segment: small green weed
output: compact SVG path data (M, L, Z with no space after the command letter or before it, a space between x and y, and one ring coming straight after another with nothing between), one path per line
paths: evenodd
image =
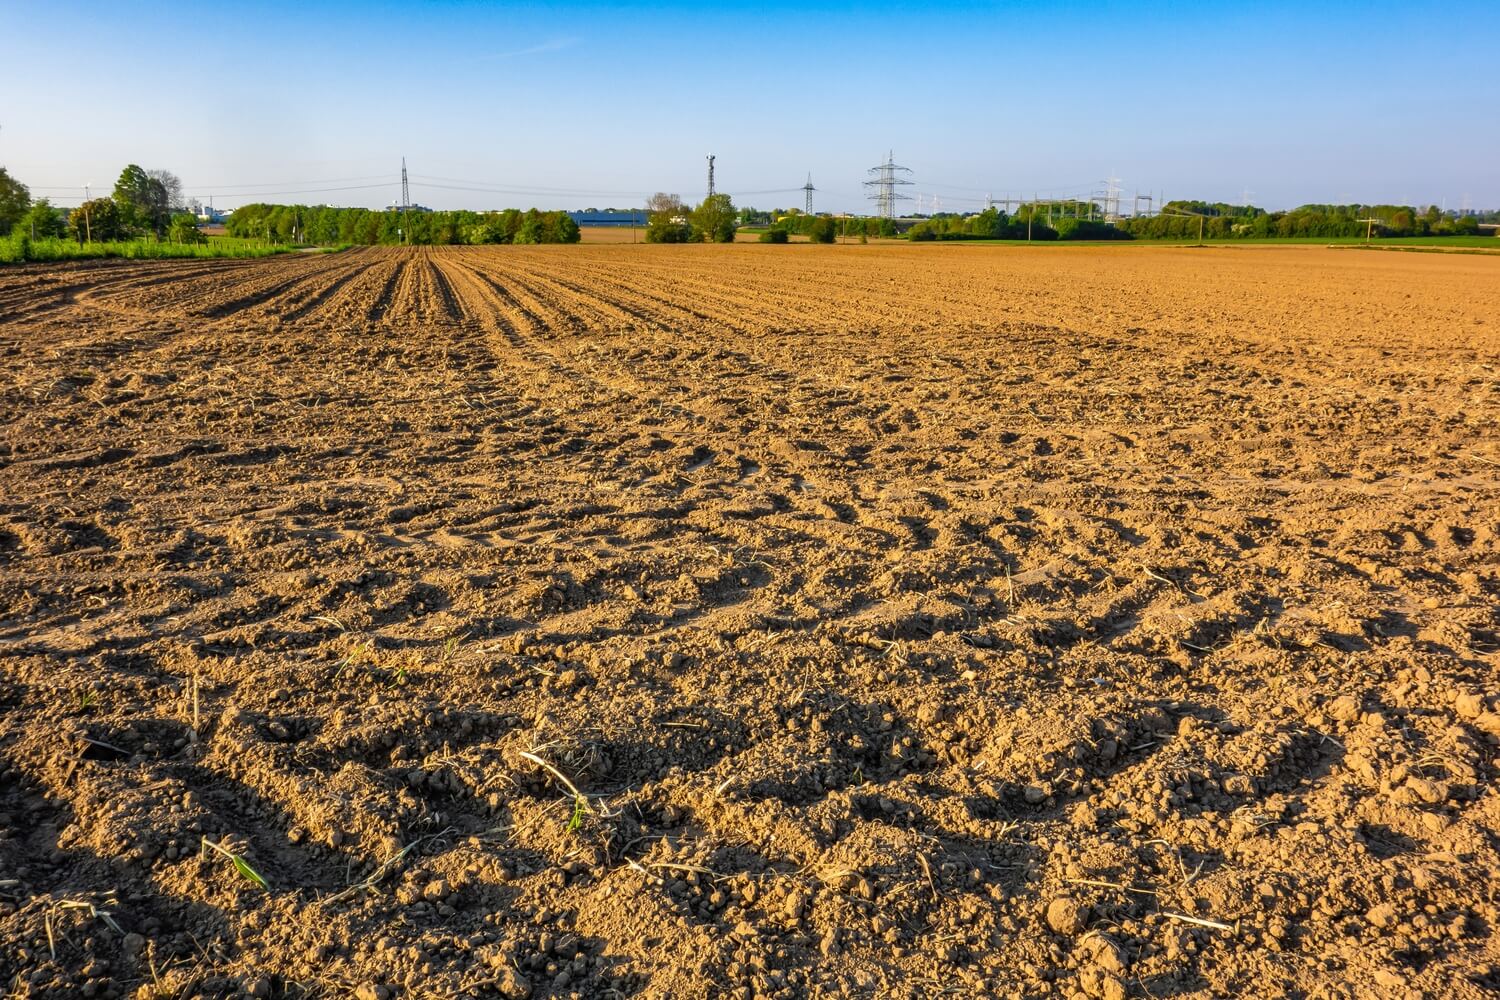
M342 679L345 672L352 668L374 665L375 661L375 648L373 642L368 639L358 644L336 664L336 668L334 676L335 681Z
M269 884L248 862L243 855L210 840L206 836L201 839L203 847L212 849L230 860L240 875L248 881L257 886L263 891L270 892Z
M584 803L581 797L574 797L573 810L565 831L569 833L574 833L581 829L586 811Z

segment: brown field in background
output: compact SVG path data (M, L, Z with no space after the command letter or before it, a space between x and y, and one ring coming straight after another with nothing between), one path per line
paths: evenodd
M580 228L581 242L585 244L629 244L633 242L644 243L644 226L637 226L632 233L631 227L597 226L593 227L585 226Z
M249 261L102 262L0 269L0 995L184 997L962 997L1485 996L1500 988L1500 703L1500 270L1492 258L1304 248L585 247L374 249Z

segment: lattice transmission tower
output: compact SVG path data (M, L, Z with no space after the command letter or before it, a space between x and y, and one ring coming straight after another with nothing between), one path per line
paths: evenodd
M874 179L864 181L864 186L872 192L866 197L877 202L877 215L886 218L894 218L897 200L910 200L910 196L898 192L896 187L914 183L900 174L912 174L911 168L895 165L892 151L885 162L868 170Z
M811 180L811 176L809 171L806 184L801 188L805 193L806 214L810 215L813 214L813 193L816 190Z
M1104 181L1103 202L1105 221L1112 224L1118 222L1120 218L1120 198L1122 191L1119 178L1112 176Z
M707 187L707 197L712 198L715 193L715 187L714 164L716 157L711 154L706 157L708 166Z
M409 222L410 218L409 213L410 208L409 185L406 163L403 155L402 160L401 183L401 199L398 232L403 243L410 242Z

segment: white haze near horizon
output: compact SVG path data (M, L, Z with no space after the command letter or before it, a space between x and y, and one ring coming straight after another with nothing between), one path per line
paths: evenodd
M1500 130L1493 128L1500 84L1480 53L1466 54L1456 25L1483 22L1484 5L1450 4L1442 18L1397 4L1267 6L1248 13L1214 2L1183 11L1102 3L804 8L773 3L704 11L691 7L297 4L207 10L171 0L146 10L90 3L63 9L27 3L7 13L11 45L0 67L0 163L39 196L65 206L108 191L126 162L175 171L189 195L225 208L257 200L380 207L398 200L401 156L408 160L413 201L437 209L637 207L652 190L702 197L707 153L717 154L717 188L758 207L802 205L800 187L811 172L818 210L870 212L861 181L889 149L908 168L924 211L980 209L986 198L1087 197L1117 176L1127 210L1137 192L1283 208L1318 201L1500 208Z

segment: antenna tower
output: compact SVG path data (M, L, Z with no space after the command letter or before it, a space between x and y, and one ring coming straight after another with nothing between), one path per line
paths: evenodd
M402 160L401 183L401 207L403 214L407 212L410 206L408 177L406 163L403 156Z
M805 193L806 214L810 215L813 214L813 192L816 190L811 180L811 176L809 172L806 184L801 188Z
M894 218L897 200L910 200L909 196L898 192L897 185L911 185L912 181L898 175L912 173L911 168L895 165L891 151L885 162L866 171L874 177L864 182L864 186L873 192L867 197L877 202L878 216L886 218Z
M715 193L714 164L716 157L711 154L706 157L708 165L707 194L709 198L713 197Z

